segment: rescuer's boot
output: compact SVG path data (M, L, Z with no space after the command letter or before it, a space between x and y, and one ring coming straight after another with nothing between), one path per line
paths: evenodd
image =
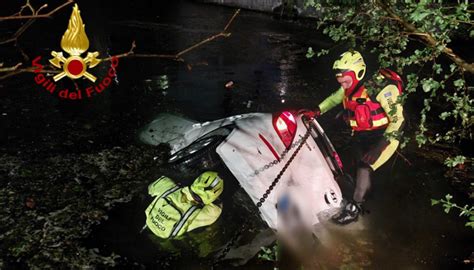
M358 219L359 214L362 214L362 210L361 203L357 203L352 201L353 202L348 202L340 212L331 218L334 223L341 225L349 224L349 223L357 221Z

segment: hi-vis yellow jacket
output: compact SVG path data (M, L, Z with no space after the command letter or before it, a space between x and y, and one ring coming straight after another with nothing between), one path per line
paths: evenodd
M156 236L163 238L174 238L194 229L212 224L218 219L222 211L220 207L212 203L206 205L200 204L194 200L188 187L181 188L177 185L168 177L163 176L148 186L148 193L155 198L145 211L146 217L146 225Z

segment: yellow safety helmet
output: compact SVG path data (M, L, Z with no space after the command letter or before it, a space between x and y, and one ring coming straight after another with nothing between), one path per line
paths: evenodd
M209 204L218 198L223 191L224 183L222 179L218 176L217 172L210 171L206 171L199 176L193 183L190 188L192 192L198 196L204 204Z
M366 72L366 66L363 58L361 54L357 51L348 51L340 55L339 59L334 62L333 68L336 72L336 76L342 76L346 74L343 74L349 71L353 71L356 79L359 81L362 80Z

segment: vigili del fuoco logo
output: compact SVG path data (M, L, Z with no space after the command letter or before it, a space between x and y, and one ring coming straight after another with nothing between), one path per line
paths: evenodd
M92 97L94 93L100 94L109 86L116 75L116 68L118 65L118 58L113 56L110 60L111 64L106 76L96 83L97 79L93 72L93 68L100 64L102 60L98 58L100 52L87 52L89 48L89 40L85 31L85 26L80 15L79 7L75 3L69 22L67 29L61 40L61 47L63 51L58 52L54 51L51 52L52 58L48 60L53 66L61 71L51 79L46 77L42 72L44 67L40 62L41 56L36 57L32 62L36 74L34 79L36 84L52 94L57 94L60 98L74 100ZM91 85L82 90L78 89L70 90L66 88L57 91L57 82L66 77L74 80L83 78L90 81ZM84 58L80 55L87 53Z

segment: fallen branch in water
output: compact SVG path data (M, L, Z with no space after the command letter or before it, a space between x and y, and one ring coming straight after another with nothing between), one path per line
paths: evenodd
M234 12L234 13L222 31L209 37L208 37L201 41L182 50L175 54L147 54L135 53L136 46L135 41L132 42L132 46L128 52L116 55L103 59L101 61L109 61L114 57L119 58L132 57L155 58L163 58L170 59L175 61L184 62L182 56L195 49L207 43L219 38L224 37L228 37L232 34L229 32L227 32L229 28L237 16L240 12L240 8Z

